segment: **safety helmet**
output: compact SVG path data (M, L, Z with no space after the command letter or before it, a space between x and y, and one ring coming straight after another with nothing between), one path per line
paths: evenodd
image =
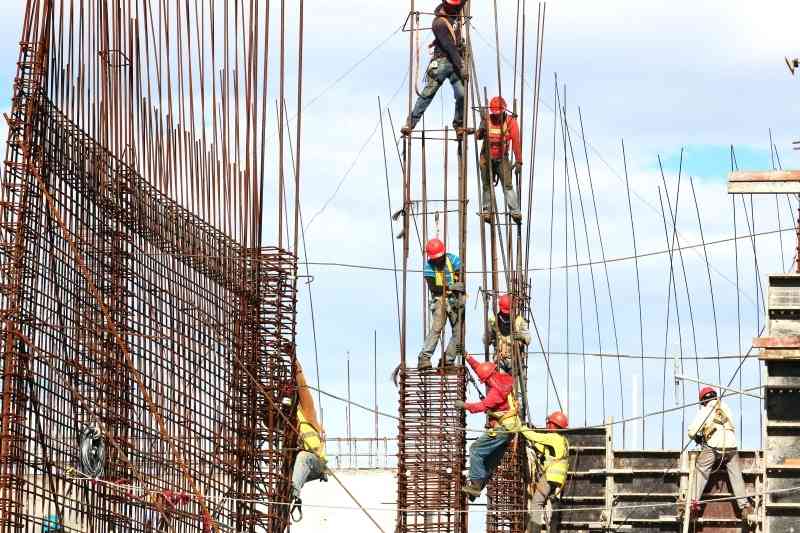
M507 294L503 294L499 299L498 304L500 312L504 314L510 314L512 301L511 295Z
M499 114L503 113L507 111L507 105L505 100L500 96L496 96L491 99L489 104L489 108L490 114Z
M548 426L553 425L561 429L567 429L569 425L567 416L563 412L559 411L555 411L548 416L546 420Z
M427 242L426 247L426 253L429 260L433 260L437 259L441 257L445 254L445 245L441 240L437 238L433 238Z
M699 399L701 402L712 397L715 398L717 397L717 392L713 387L707 386L702 388L699 392Z
M497 370L495 363L489 361L478 364L475 370L478 377L482 382L486 382Z
M453 6L461 6L463 2L463 0L444 0L446 4Z

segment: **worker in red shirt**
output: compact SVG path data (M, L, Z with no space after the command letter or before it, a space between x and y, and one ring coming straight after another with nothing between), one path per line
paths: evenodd
M470 446L469 480L462 489L472 500L478 497L500 463L514 432L518 431L521 426L516 402L513 393L513 379L511 375L499 370L494 362L479 362L471 356L467 360L478 377L487 387L486 397L481 401L468 403L456 401L456 408L464 408L471 413L487 412L488 418L488 429Z
M512 164L509 158L509 144L513 149L515 161L514 166L518 173L522 167L522 153L520 133L518 124L515 118L508 113L505 100L499 95L490 100L488 119L485 115L476 134L476 139L484 139L480 159L480 167L482 182L482 197L481 218L486 222L490 222L493 216L492 195L493 184L502 179L507 209L516 223L521 223L522 218L518 196L513 187L512 174Z

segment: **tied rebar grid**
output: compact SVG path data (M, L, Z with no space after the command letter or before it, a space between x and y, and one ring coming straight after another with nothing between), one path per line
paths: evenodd
M526 472L525 441L516 434L504 454L501 462L487 487L487 508L489 512L486 519L486 533L525 533L527 526L526 514L518 511L527 508L527 496L528 476ZM514 511L505 513L502 511Z
M288 522L286 512L294 433L293 395L294 323L296 259L280 249L246 249L164 196L67 119L30 83L17 83L11 120L21 128L10 130L3 202L2 280L3 296L3 410L0 455L0 532L38 529L52 517L69 531L143 531L160 523L177 532L208 531L225 526L241 531L283 532ZM83 478L78 460L79 432L88 427L100 428L108 453L101 484ZM178 504L168 503L167 492L191 495L193 486L202 486L204 499L192 497ZM35 53L35 47L22 46L21 66ZM277 502L258 506L245 500ZM112 334L108 321L112 321L119 338ZM35 67L20 70L36 75ZM144 397L142 385L154 402Z
M463 431L453 429L465 427L465 411L454 406L456 400L464 400L466 395L465 368L460 367L448 374L404 368L401 372L400 379L398 489L398 530L402 532L438 532L467 533L467 503L461 488L465 481L462 473L465 468L465 440Z

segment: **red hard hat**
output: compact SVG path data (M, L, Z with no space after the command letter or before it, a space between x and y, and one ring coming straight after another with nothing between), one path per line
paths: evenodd
M492 362L484 362L479 364L475 370L478 377L482 382L486 382L496 371L496 364Z
M699 400L702 401L707 395L712 394L716 397L717 393L715 389L713 387L707 386L701 389L699 393Z
M456 6L461 6L463 1L464 0L445 0L445 3L449 5Z
M507 294L503 294L499 299L498 304L500 312L506 314L510 314L512 301L511 295Z
M561 411L557 411L550 414L547 418L547 423L554 425L562 429L567 429L569 425L567 416Z
M491 99L489 106L490 114L499 114L505 112L507 109L506 101L500 96L496 96Z
M441 240L437 238L433 238L427 242L426 247L426 253L429 260L433 260L442 257L445 253L445 245Z

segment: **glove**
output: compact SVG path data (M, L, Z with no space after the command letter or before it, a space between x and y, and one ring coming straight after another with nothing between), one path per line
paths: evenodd
M693 438L694 441L699 445L700 445L703 443L703 439L702 435L698 433Z
M454 406L458 409L464 409L465 407L465 402L461 400L457 400L454 402Z
M516 161L514 165L516 171L521 171L523 165L522 161Z

